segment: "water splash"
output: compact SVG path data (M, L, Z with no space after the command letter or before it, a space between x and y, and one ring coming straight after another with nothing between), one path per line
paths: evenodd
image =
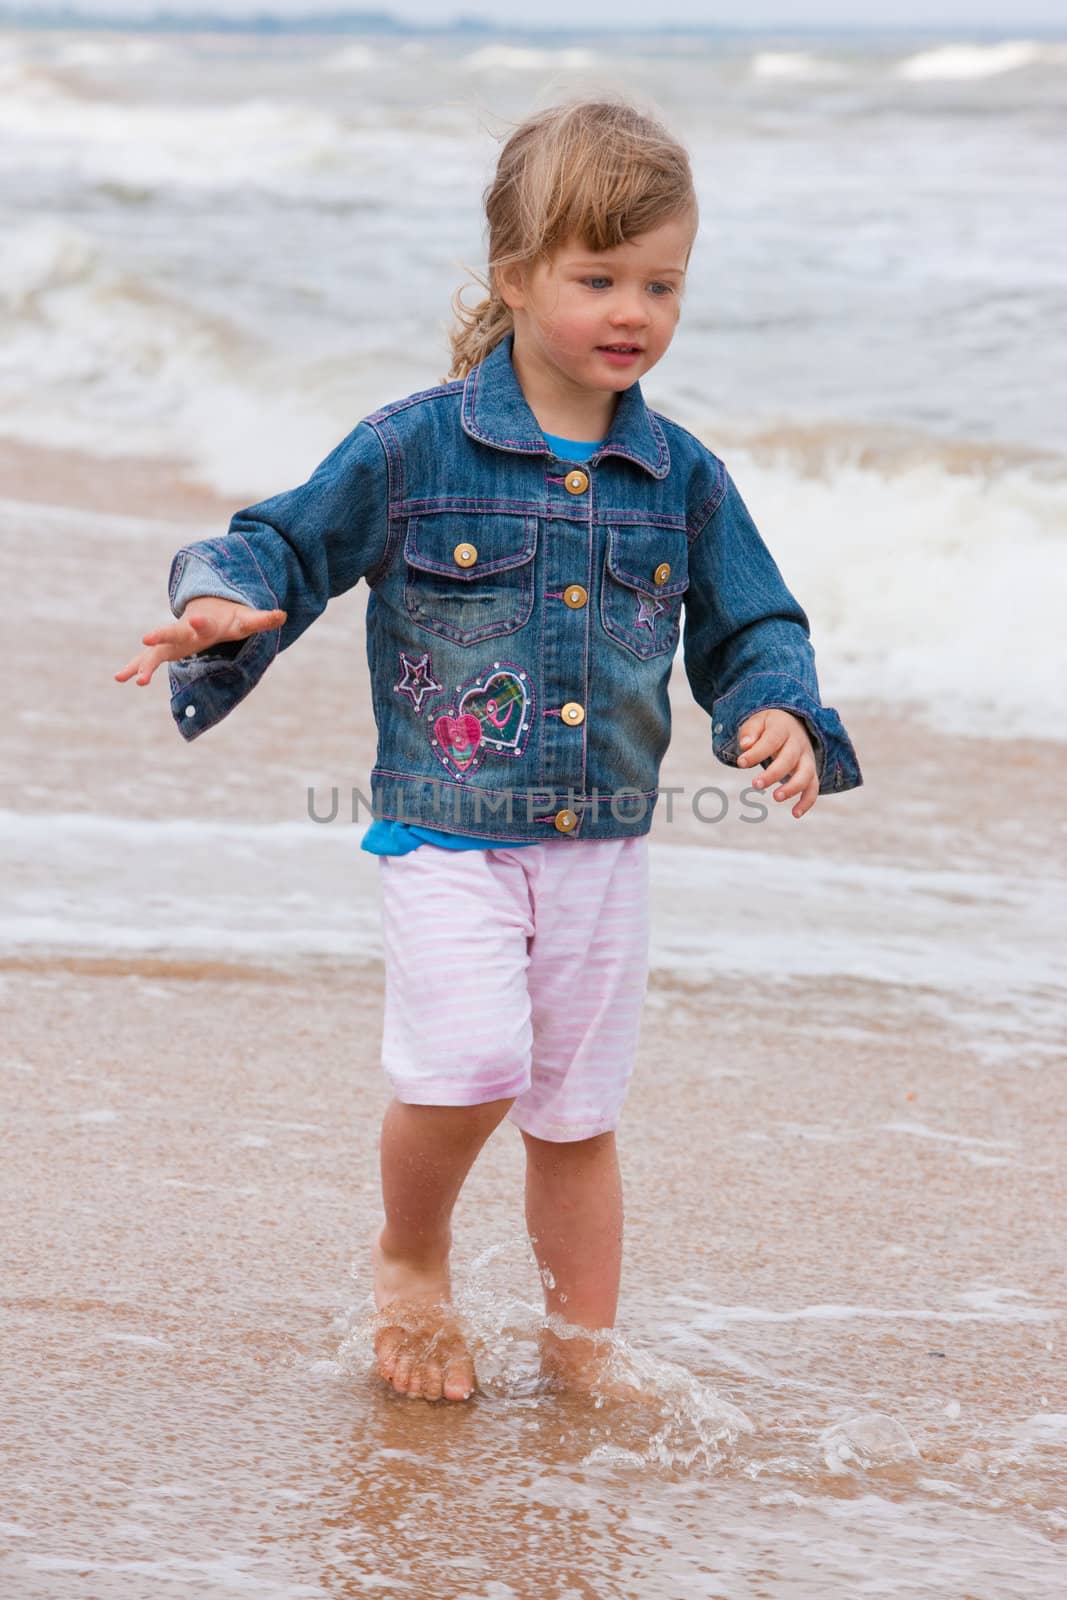
M827 1468L833 1475L840 1475L854 1467L864 1471L895 1465L918 1458L919 1452L907 1431L899 1421L885 1413L869 1412L844 1419L823 1430L819 1435L818 1444Z
M594 1340L597 1371L579 1387L567 1386L541 1367L541 1350L546 1332L562 1345L590 1340L590 1331L544 1311L502 1281L514 1266L529 1267L527 1239L511 1237L483 1248L468 1264L454 1269L452 1309L468 1337L478 1378L475 1402L507 1415L516 1410L533 1411L531 1426L565 1424L567 1440L577 1462L589 1468L704 1470L720 1467L725 1451L742 1436L756 1431L748 1416L680 1364L636 1346L617 1330L598 1330ZM362 1379L374 1370L374 1303L369 1293L363 1302L348 1308L334 1325L340 1339L336 1360L341 1373Z

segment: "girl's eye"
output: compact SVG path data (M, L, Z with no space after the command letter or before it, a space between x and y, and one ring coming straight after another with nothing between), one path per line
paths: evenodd
M611 282L610 278L604 276L586 277L582 281L583 284L587 284L594 288ZM668 294L673 293L671 286L660 282L656 282L651 286L658 290L664 290ZM663 297L657 294L656 297Z

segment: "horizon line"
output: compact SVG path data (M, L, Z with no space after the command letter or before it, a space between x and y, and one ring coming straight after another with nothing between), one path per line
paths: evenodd
M68 5L32 7L0 4L0 25L16 24L46 29L72 25L121 30L146 29L185 31L220 29L227 32L320 32L340 23L367 33L533 35L572 36L614 34L656 36L679 34L750 36L767 33L786 35L814 34L850 36L903 35L945 38L1005 37L1018 41L1024 34L1055 38L1067 38L1067 25L1014 19L1009 23L959 23L936 25L926 22L798 22L785 19L758 23L640 22L623 25L607 21L597 24L499 22L461 11L440 22L407 20L385 9L333 9L300 13L266 9L241 13L211 10L177 11L164 4L143 12L89 11Z

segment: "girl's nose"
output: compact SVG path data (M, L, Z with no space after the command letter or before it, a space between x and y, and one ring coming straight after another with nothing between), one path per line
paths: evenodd
M613 307L610 320L614 326L631 329L646 327L649 321L649 313L646 305L639 300L632 300L624 303L620 303Z

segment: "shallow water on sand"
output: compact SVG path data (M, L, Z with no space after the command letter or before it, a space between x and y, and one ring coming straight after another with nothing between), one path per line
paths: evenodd
M615 1369L644 1391L639 1403L558 1394L538 1377L538 1275L521 1222L522 1141L504 1124L477 1163L456 1213L456 1299L474 1338L480 1390L468 1406L401 1399L377 1378L371 1353L367 1240L379 1217L374 1142L386 1096L376 1058L381 971L373 964L292 958L275 966L22 952L4 965L0 993L8 1020L2 1066L9 1135L0 1188L9 1228L4 1286L5 1496L0 1572L11 1596L266 1595L616 1596L1049 1595L1062 1591L1064 1413L1054 1346L1064 1306L1056 1122L1061 1084L1036 1012L1030 1051L1021 1018L899 983L856 977L748 978L741 998L725 973L697 992L654 970L639 1067L619 1139L627 1195L627 1243Z

